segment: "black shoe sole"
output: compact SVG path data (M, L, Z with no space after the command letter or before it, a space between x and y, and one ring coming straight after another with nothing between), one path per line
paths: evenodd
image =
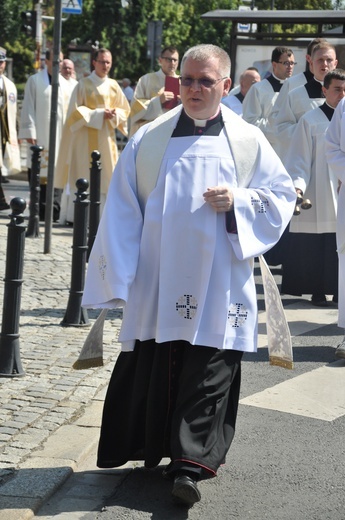
M174 489L173 487L172 494L174 503L182 505L193 506L197 502L201 501L201 496L199 491L196 486L195 486L190 483L178 483L174 485Z

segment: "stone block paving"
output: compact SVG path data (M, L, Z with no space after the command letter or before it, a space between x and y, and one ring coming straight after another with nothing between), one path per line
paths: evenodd
M71 272L73 229L55 225L52 231L51 254L44 254L44 225L41 230L41 238L25 238L24 267L20 316L20 358L25 374L21 377L0 377L0 520L31 518L34 512L56 489L68 476L80 457L97 441L104 391L120 348L116 340L121 322L122 310L110 311L105 323L103 340L104 356L104 366L85 370L74 370L72 366L78 356L92 325L99 314L97 310L88 311L90 327L61 327L66 310L69 296ZM9 218L3 211L0 216L0 304L3 309L3 301L7 238ZM99 403L97 419L90 425L83 426L77 423L91 404ZM53 445L48 455L44 454L45 447L50 441ZM72 432L65 429L76 424ZM32 471L40 466L41 472ZM72 440L74 436L75 450Z

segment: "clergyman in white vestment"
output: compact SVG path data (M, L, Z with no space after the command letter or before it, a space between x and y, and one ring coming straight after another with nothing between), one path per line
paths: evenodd
M345 71L336 68L325 76L323 90L325 101L321 106L309 111L301 117L297 125L287 155L285 165L294 183L296 191L304 198L311 201L312 207L307 210L301 209L300 215L292 217L287 238L288 247L282 263L283 269L281 288L281 293L295 295L312 294L311 303L316 306L327 307L332 305L325 295L333 295L333 302L338 302L338 259L336 241L336 221L338 197L337 192L338 180L328 166L325 154L325 133L330 123L336 106L345 94Z
M156 467L164 456L172 460L163 473L172 480L172 500L191 506L201 498L197 480L215 476L220 465L224 463L234 435L240 387L241 359L244 351L255 352L257 343L257 304L253 271L254 257L264 252L276 243L291 218L296 197L292 182L281 162L260 130L244 121L220 102L230 89L230 58L225 51L213 45L199 45L188 50L182 59L180 85L182 104L137 131L127 144L114 171L104 211L89 262L83 305L90 308L125 307L119 341L123 344L108 389L104 407L97 463L100 467L117 467L129 460L144 460L145 467Z
M130 125L130 135L132 135L143 125L155 119L159 116L168 111L166 104L174 99L174 93L165 86L167 77L178 78L176 71L179 61L179 55L177 49L171 45L162 49L159 59L160 70L146 74L139 79L131 102Z
M326 133L326 157L330 168L339 181L337 224L336 232L339 263L339 279L338 326L345 329L345 224L344 226L345 218L345 99L343 98L339 103L335 111L331 122ZM338 347L336 351L336 356L345 360L345 335L344 340Z

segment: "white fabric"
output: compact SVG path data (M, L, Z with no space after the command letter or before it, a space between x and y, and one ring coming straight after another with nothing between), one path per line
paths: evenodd
M50 84L47 69L44 69L29 77L26 83L20 121L19 139L36 139L38 146L44 146L41 156L41 164L40 175L41 179L47 177L48 170L51 103L52 88ZM66 116L70 94L69 90L66 86L66 80L59 74L58 104L57 109L56 140L55 161L56 165L58 155L64 121ZM27 162L27 166L31 168L31 153L28 153Z
M21 171L20 162L20 151L18 143L16 126L17 120L17 90L15 84L5 76L1 74L1 76L6 94L5 102L7 105L7 121L9 133L9 138L8 145L10 148L10 156L2 157L2 148L0 145L0 167L3 168L2 173L5 177L9 173L17 173ZM0 129L0 143L2 138L1 133L1 126Z
M145 127L131 139L122 153L112 179L105 208L90 259L82 305L86 307L113 307L119 305L118 299L124 300L126 304L120 337L123 350L133 350L135 339L155 338L159 342L179 339L212 347L254 351L256 346L257 309L252 259L265 251L278 240L293 212L295 195L291 180L277 157L262 134L256 131L259 147L257 161L249 189L239 188L232 155L224 132L219 136L185 137L171 139L165 153L156 187L148 198L144 223L136 191L136 156ZM202 194L208 186L225 184L233 185L238 234L230 235L226 232L224 214L217 214L204 202ZM234 123L243 121L227 109L223 108ZM190 305L190 313L183 305ZM248 124L248 135L252 130Z
M63 195L60 222L65 220L73 222L74 196L68 198L69 193L74 193L77 180L82 177L89 180L91 161L91 153L96 149L101 155L101 194L105 196L108 190L112 173L118 158L115 129L119 129L123 134L127 135L127 120L129 113L129 105L118 83L114 80L107 77L101 78L93 72L89 77L80 80L73 91L64 128L60 151L56 168L55 187L65 190ZM116 109L116 117L104 120L104 108ZM67 195L67 201L64 200Z
M276 100L278 96L278 92L275 92L271 84L267 79L263 79L263 80L252 85L245 97L243 103L243 119L261 129L279 156L278 143L274 132L271 127L269 119L273 109Z
M278 113L274 114L274 118L271 118L271 122L273 126L273 131L275 134L277 139L280 143L279 148L280 153L279 154L285 165L285 160L288 144L292 137L293 133L300 118L307 112L323 104L325 100L324 98L310 98L304 85L302 85L290 91L284 104L285 105L280 106Z
M160 68L158 71L144 75L138 81L131 104L130 122L131 134L132 135L144 124L154 120L161 115L168 111L163 108L159 96L164 90L166 76ZM178 77L175 73L174 77Z
M309 210L302 210L299 216L293 216L290 225L290 232L315 233L335 233L336 229L337 195L337 178L329 170L325 155L325 133L330 121L319 107L306 113L299 121L294 131L285 163L286 168L291 176L296 188L301 189L305 198L311 200L312 206Z
M338 326L345 328L345 97L338 104L328 128L326 135L326 158L330 168L334 174L342 183L339 193L338 200L337 227L336 233L337 235L337 245L339 260L339 300L338 307L339 311L338 318Z
M229 95L222 98L222 104L223 104L229 108L238 115L242 117L243 111L243 105L241 101L235 96L229 94Z
M236 86L230 90L229 94L230 96L234 96L240 92L240 87L241 89L240 85L238 85Z
M283 84L276 100L272 111L270 119L271 119L273 125L273 121L282 108L286 104L289 92L297 88L306 84L307 80L305 75L303 72L290 77L286 79Z
M66 84L65 82L66 87L69 91L69 95L71 96L74 89L78 83L79 82L75 79L71 77L68 79L65 78Z

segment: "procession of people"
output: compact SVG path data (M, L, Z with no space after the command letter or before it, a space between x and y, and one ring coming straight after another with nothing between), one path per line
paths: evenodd
M242 70L239 85L232 89L230 56L224 49L212 44L198 44L180 53L176 46L163 46L159 58L159 69L139 77L134 89L127 77L122 84L111 78L113 56L109 49L100 47L92 54L90 74L77 79L73 61L60 54L60 64L54 183L54 221L62 225L74 225L73 195L77 178L88 177L91 151L98 150L101 155L101 220L88 263L82 306L86 308L107 309L124 308L119 339L121 349L110 380L104 404L97 463L100 468L120 467L128 461L141 460L147 468L157 467L165 456L170 460L162 475L171 481L173 502L190 507L202 499L198 481L214 477L224 462L234 437L241 384L241 360L244 352L257 351L258 315L253 261L264 254L268 265L281 265L281 294L307 296L311 306L339 308L339 327L345 329L344 165L345 161L345 71L338 66L335 46L320 37L308 43L305 73L293 75L296 63L293 50L283 45L272 49L270 73L263 77L254 65ZM10 209L2 185L8 172L20 172L19 143L24 141L43 146L40 182L40 220L45 220L45 193L50 146L49 133L52 83L52 50L46 50L44 67L28 78L17 126L17 89L5 75L7 52L0 47L0 211ZM345 359L345 334L343 342L335 349L336 359ZM126 138L126 145L120 153L117 144L118 131ZM30 179L31 156L29 152L27 166Z

